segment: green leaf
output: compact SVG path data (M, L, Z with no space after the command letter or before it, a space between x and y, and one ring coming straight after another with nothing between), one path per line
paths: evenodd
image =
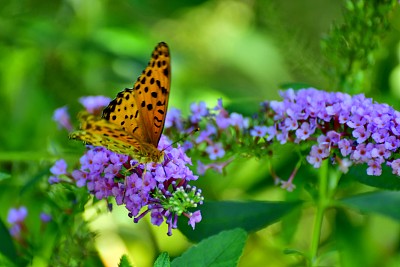
M400 221L400 213L399 209L400 205L400 192L382 191L378 191L370 193L366 193L343 199L339 201L349 207L354 208L366 213L370 212L377 213L387 216L396 220Z
M379 176L373 176L367 175L366 171L367 167L366 165L356 165L358 166L351 167L348 173L343 176L344 180L347 177L351 177L355 179L361 183L374 187L382 189L391 190L400 190L400 178L392 173L391 168L386 165L382 166L382 174Z
M228 229L241 228L249 232L256 231L261 229L279 220L286 214L298 206L302 202L268 202L258 201L240 202L227 201L223 202L207 202L200 206L202 217L202 221L195 226L195 230L188 226L187 219L183 220L180 219L178 223L180 231L191 240L197 242L207 237Z
M182 267L186 266L195 267L213 267L211 266L226 267L236 266L241 255L247 238L247 234L243 229L238 228L236 229L222 232L216 235L203 240L203 241L187 250L182 256L175 259L171 262L173 267Z
M343 209L337 209L335 218L332 221L336 227L333 230L332 236L334 236L335 241L335 245L323 253L330 253L329 250L334 253L337 253L336 249L340 248L340 254L342 265L340 266L370 266L374 260L371 251L371 243L364 237L368 236L366 228L359 225L359 223L354 221L351 215Z
M7 173L0 172L0 181L11 178L11 175Z
M166 252L164 252L160 254L156 260L153 266L156 267L170 267L171 265L170 259L168 253Z
M16 265L20 265L18 263L19 256L18 255L11 236L7 228L3 222L4 221L0 220L0 235L1 239L0 246L0 253L7 258Z
M124 254L121 258L118 266L121 267L132 267L132 266L129 261L128 258L128 256Z

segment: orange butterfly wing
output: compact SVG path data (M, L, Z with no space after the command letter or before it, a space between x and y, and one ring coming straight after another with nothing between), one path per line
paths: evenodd
M118 94L103 111L102 118L99 118L85 112L80 114L79 118L81 122L81 130L71 133L70 138L75 139L79 139L96 146L103 146L115 152L129 155L141 162L160 162L163 153L157 149L158 144L164 125L167 110L170 87L170 75L171 75L169 50L167 45L161 41L155 48L150 61L148 65L136 82L133 89L126 89Z
M163 129L167 111L170 88L170 77L171 73L170 60L170 55L168 47L166 43L162 42L157 45L152 54L151 60L146 68L136 82L133 89L127 89L119 93L115 99L104 109L102 117L111 122L121 126L126 131L134 136L138 136L140 140L146 143L152 144L157 148Z

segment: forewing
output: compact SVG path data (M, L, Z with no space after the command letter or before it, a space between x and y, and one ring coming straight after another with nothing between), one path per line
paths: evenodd
M144 142L150 143L150 139L147 135L141 122L139 108L135 99L135 93L134 89L126 89L118 93L115 99L111 101L109 105L103 110L102 117L106 120L118 126L122 130L131 135Z
M138 79L134 86L134 89L136 104L139 109L139 116L140 120L139 124L143 125L143 136L149 139L147 141L157 147L163 130L168 104L170 88L170 79L171 75L170 62L170 55L167 43L161 42L156 47L152 54L151 60L146 68Z

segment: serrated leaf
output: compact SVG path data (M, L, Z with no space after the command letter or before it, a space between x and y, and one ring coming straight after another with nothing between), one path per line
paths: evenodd
M363 212L369 212L378 213L387 216L396 220L400 222L400 213L399 209L400 205L400 192L382 191L378 191L370 193L366 193L339 200L339 201L349 207L357 209Z
M379 176L375 176L367 175L366 171L367 167L366 165L358 165L350 168L349 172L343 176L343 179L346 179L346 177L351 177L355 179L361 183L374 187L382 189L391 190L400 190L400 178L392 173L391 168L385 165L382 166L382 174Z
M170 257L169 259L169 254L166 252L164 252L160 254L156 260L153 266L156 267L169 267L171 266Z
M123 254L118 265L120 267L132 267L132 266L129 261L128 258L128 256L124 254L124 256Z
M195 226L195 230L188 226L187 220L180 220L178 228L182 231L181 232L191 240L197 242L204 238L215 234L223 230L227 230L237 228L241 228L249 232L256 231L261 229L279 220L286 214L295 208L298 207L301 202L269 202L257 201L241 202L226 201L222 202L207 202L200 206L202 217L202 221Z
M247 238L246 232L239 228L237 229L222 232L217 235L205 239L197 245L195 245L189 249L180 257L173 260L171 264L172 267L183 267L187 266L194 267L227 267L236 266L241 255Z

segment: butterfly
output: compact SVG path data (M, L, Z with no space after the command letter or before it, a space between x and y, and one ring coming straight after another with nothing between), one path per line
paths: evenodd
M81 140L88 144L95 146L102 146L114 152L127 155L141 163L155 162L159 163L163 161L163 151L158 150L158 145L164 126L165 119L167 112L168 103L170 88L171 69L170 64L170 54L169 49L166 43L160 42L155 48L147 67L143 71L132 88L121 91L116 96L103 111L101 117L89 113L85 111L78 114L78 118L81 124L79 130L71 133L69 138Z

